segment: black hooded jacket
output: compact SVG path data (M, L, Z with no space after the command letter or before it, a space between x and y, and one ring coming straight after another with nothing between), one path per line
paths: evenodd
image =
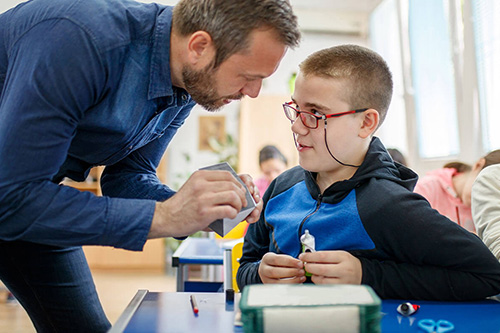
M298 166L286 171L273 181L264 196L264 208L259 221L248 228L237 278L238 285L242 288L247 284L262 283L258 273L258 267L264 254L271 251L296 257L301 253L300 237L307 229L315 238L315 250L345 250L359 259L362 265L362 284L370 285L381 298L440 300L474 300L498 294L500 290L500 264L479 238L438 213L422 196L412 192L418 177L413 171L394 162L378 138L373 138L365 159L352 178L334 183L321 194L314 174Z

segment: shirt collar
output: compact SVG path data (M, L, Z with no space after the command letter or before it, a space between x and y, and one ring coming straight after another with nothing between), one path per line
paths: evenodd
M167 6L159 13L154 30L152 51L150 73L150 78L148 95L148 99L152 99L164 96L172 96L174 92L172 84L170 66L170 36L172 24L172 15L173 7Z

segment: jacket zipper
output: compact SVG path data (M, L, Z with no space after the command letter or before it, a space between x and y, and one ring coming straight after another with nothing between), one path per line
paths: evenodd
M318 198L317 198L315 210L309 214L301 221L298 232L299 244L300 242L300 238L302 234L302 230L303 226L304 225L306 220L318 211L319 208L322 200L322 194L319 194ZM299 252L300 254L300 249Z

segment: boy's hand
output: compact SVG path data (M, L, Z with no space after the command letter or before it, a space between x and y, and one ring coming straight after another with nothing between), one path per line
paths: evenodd
M288 255L285 255L268 252L263 257L259 266L259 275L263 283L280 283L293 284L302 283L306 280L303 263L299 260Z
M249 223L254 223L258 221L263 207L263 201L261 200L260 193L258 189L255 185L251 176L247 174L240 174L242 175L238 175L245 184L246 185L256 204L256 206L254 210L246 217L246 221Z
M362 278L362 268L360 260L349 253L345 251L319 251L317 252L303 253L299 255L299 259L303 261L306 271L312 274L311 281L316 284L361 284Z

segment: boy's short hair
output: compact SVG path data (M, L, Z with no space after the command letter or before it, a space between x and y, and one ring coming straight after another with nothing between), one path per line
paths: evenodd
M298 21L288 0L182 0L174 7L173 16L173 28L181 35L185 36L200 30L208 32L212 38L216 49L216 56L214 64L215 69L225 60L234 54L244 50L248 47L250 33L257 29L270 29L274 30L279 41L291 48L298 46L301 36L298 25Z
M375 52L367 48L356 45L341 45L318 51L312 54L299 65L301 72L304 76L313 75L335 79L344 80L345 84L345 101L350 104L351 109L372 108L378 111L380 116L379 126L383 123L389 106L391 101L393 88L392 77L390 70L383 58Z

